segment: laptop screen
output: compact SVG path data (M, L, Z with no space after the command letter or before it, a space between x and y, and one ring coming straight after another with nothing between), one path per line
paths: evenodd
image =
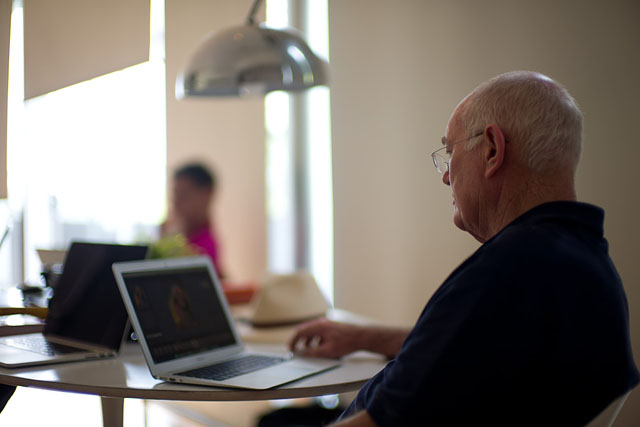
M133 246L110 244L87 243L73 242L67 255L61 276L55 288L53 296L49 304L49 312L44 329L44 333L92 343L118 351L124 335L128 317L111 268L112 263L126 261L143 260L147 252L147 246Z
M207 266L180 268L169 270L123 273L122 277L131 300L154 363L161 363L202 352L213 350L236 344L235 339Z

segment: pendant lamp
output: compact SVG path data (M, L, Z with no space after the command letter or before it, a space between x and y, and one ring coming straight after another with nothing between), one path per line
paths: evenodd
M319 85L326 85L328 80L328 63L315 55L296 30L277 30L266 27L264 23L257 25L254 20L254 16L263 0L255 0L248 17L246 25L232 27L222 31L208 35L200 44L191 57L185 70L178 75L176 83L176 97L180 99L188 97L216 97L254 95L262 95L274 90L298 91Z

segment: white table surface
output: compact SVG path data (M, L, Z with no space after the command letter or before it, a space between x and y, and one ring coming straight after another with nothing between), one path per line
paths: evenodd
M358 390L371 377L384 367L385 360L366 354L355 354L345 359L339 367L326 372L315 375L272 389L260 391L167 383L153 378L148 369L139 346L134 343L128 343L117 358L48 365L39 367L11 369L0 368L0 383L11 385L93 394L105 397L197 401L227 401L264 400L307 397ZM248 344L247 348L275 352L286 352L284 345Z
M142 352L137 343L127 343L116 358L47 365L37 367L12 369L0 368L0 383L10 385L98 395L102 397L103 419L104 426L122 426L123 398L131 398L188 401L241 401L298 398L335 394L358 390L373 376L385 366L386 361L379 356L363 352L358 352L343 359L340 367L268 390L249 390L178 384L163 382L152 377L145 362ZM238 330L248 349L276 353L287 351L286 342L293 332L294 326L273 328L254 328L245 322L237 321ZM333 320L364 324L374 323L369 320L342 310L330 309L326 316ZM232 309L235 318L244 318L251 308L247 306L237 306Z

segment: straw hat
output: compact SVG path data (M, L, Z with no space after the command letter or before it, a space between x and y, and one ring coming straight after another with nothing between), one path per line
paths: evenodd
M254 310L250 320L254 326L273 326L290 324L300 322L325 315L329 306L312 275L306 272L298 272L293 274L279 275L273 275L264 280L260 291L254 301Z

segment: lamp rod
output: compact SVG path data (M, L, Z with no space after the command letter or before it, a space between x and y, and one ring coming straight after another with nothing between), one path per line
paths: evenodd
M255 22L254 17L263 0L255 0L250 10L247 20L248 25L255 25Z

